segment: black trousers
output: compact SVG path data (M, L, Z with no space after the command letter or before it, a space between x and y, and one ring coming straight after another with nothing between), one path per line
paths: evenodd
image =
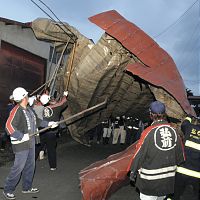
M44 149L45 145L46 145L48 159L50 168L56 168L57 166L57 157L56 152L57 140L56 133L57 135L57 130L50 130L46 132L41 134L40 137L40 143L41 144L37 145L36 152L36 160L38 156L40 151Z
M179 173L176 173L175 185L174 198L172 199L177 200L199 200L199 190L200 180L197 178L196 178Z
M0 140L0 147L1 149L5 149L6 147L7 142L10 141L10 137L8 136L6 132L2 133Z
M136 133L138 133L134 130L132 129L128 129L127 127L126 132L127 132L126 137L126 144L131 144L135 142L136 141L135 137L136 139Z

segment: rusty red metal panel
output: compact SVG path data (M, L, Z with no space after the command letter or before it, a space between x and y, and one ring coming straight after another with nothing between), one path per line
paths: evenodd
M156 42L143 31L134 24L128 21L124 18L117 12L115 10L111 10L91 17L88 19L103 29L107 33L113 37L117 40L126 48L141 60L144 65L140 64L131 64L127 66L127 70L154 85L161 87L167 91L178 101L185 112L188 113L195 114L188 101L184 84L182 79L172 58L168 54L168 53L161 48L159 46Z
M98 200L107 199L117 190L124 185L129 183L129 180L127 176L128 166L129 166L135 152L137 143L135 143L129 147L125 150L119 153L112 155L105 159L96 163L95 163L84 169L80 172L80 181L82 197L82 200Z

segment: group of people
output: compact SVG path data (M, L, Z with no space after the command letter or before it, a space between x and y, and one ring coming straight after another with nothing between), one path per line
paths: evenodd
M199 200L200 185L200 120L193 116L189 115L180 123L180 127L176 124L171 123L166 114L166 107L161 101L155 101L150 104L149 113L149 126L145 127L146 125L140 120L136 118L122 116L114 118L110 118L93 129L89 130L92 136L97 132L97 143L100 143L102 135L103 144L111 143L115 145L118 141L122 144L126 143L131 144L137 140L136 147L133 153L132 161L128 168L128 175L132 184L137 187L140 193L140 200Z
M112 144L115 145L118 143L119 137L120 139L120 144L125 144L126 138L125 121L125 116L121 117L117 117L114 119L110 118L106 121L103 122L103 143L108 144L110 138L112 135Z
M122 117L117 117L114 119L111 118L104 122L103 123L103 142L104 140L107 144L112 135L112 144L117 144L120 139L120 144L131 144L138 140L142 131L143 131L145 126L143 122L137 118L134 118L130 116L126 117L127 116L120 116Z
M200 125L199 121L193 122L195 118L192 116L187 116L184 120L181 125L182 134L177 131L166 119L166 109L164 104L158 101L156 101L150 104L150 117L152 121L151 125L143 131L137 143L136 149L133 156L133 160L129 168L130 170L128 174L140 192L140 200L162 200L166 199L181 200L199 200L200 168Z
M94 139L95 134L96 136L97 144L101 144L101 140L104 145L111 143L111 144L115 145L119 142L121 145L126 144L130 145L139 139L141 133L144 129L146 124L145 124L140 120L136 118L123 116L122 116L114 118L112 116L108 119L99 124L90 130L88 131L89 135L89 143L91 144Z
M108 144L111 137L112 139L111 144L117 144L120 136L120 143L123 144L126 142L132 143L138 140L132 163L129 167L130 170L128 174L132 183L140 190L140 200L162 200L166 199L181 200L200 200L200 128L200 119L193 116L189 115L183 120L179 129L169 122L166 113L166 108L164 104L159 101L156 101L150 104L149 113L151 124L146 128L142 121L135 118L122 116L114 118L110 118L102 123L102 129L104 130L99 132L103 134L103 144ZM100 141L101 136L98 136L98 141Z
M57 166L56 157L56 135L58 131L58 122L60 118L62 112L67 106L67 101L68 91L64 92L63 97L60 101L51 101L49 94L43 94L39 99L33 98L28 98L28 93L23 87L19 87L13 90L12 97L16 105L11 111L6 123L6 131L10 138L12 146L13 151L15 155L14 165L12 167L9 174L6 179L4 187L3 194L6 199L15 199L14 191L21 177L22 180L22 193L38 193L40 189L32 187L32 183L35 169L35 162L38 156L38 154L46 145L50 170L56 170ZM44 132L38 135L38 129L42 129L45 128ZM36 142L40 139L39 145L37 147Z
M98 130L101 129L104 144L108 143L112 133L112 144L117 144L120 136L120 143L124 144L127 138L131 139L129 134L134 134L133 129L139 134L133 139L138 141L133 156L132 161L128 167L130 180L135 182L136 187L140 190L140 200L163 200L167 198L175 200L199 200L200 161L200 121L192 122L196 118L192 116L187 116L181 124L182 135L166 119L166 109L164 104L159 101L154 101L150 106L149 113L152 124L144 129L144 124L137 119L125 118L124 116L118 117L113 120L109 119L94 129ZM18 87L13 91L12 96L16 104L11 111L6 123L6 130L10 138L15 158L14 163L5 182L3 193L6 199L15 199L14 191L21 177L22 179L22 193L36 193L40 190L32 186L35 167L35 162L40 152L46 147L50 169L55 171L57 167L56 156L56 135L58 131L58 126L62 111L67 107L67 100L68 92L64 92L62 99L59 101L51 101L49 94L44 94L38 99L28 97L28 93L24 88ZM49 127L38 136L37 132L45 127ZM38 137L40 141L37 146ZM137 121L138 127L134 124ZM99 136L98 141L101 141Z

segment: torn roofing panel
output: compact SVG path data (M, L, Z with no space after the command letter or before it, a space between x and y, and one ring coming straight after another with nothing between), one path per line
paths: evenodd
M160 70L159 69L161 68L156 68L155 70L151 70L151 68L145 67L141 65L143 64L138 63L136 64L130 64L127 69L127 70L140 77L146 80L155 85L160 86L165 89L175 97L185 111L185 112L189 113L193 113L193 112L185 94L181 91L185 91L183 87L182 89L182 85L181 82L177 80L177 77L174 77L174 72L170 73L169 69L164 70L166 71ZM169 63L168 63L169 65L171 64ZM156 77L155 75L156 73Z
M125 150L118 153L112 155L105 159L92 164L86 168L80 171L79 175L80 181L81 192L82 196L82 200L100 200L104 199L105 200L109 199L110 196L119 189L128 183L129 183L129 179L127 175L129 168L128 168L132 162L137 147L137 143L134 143L126 149Z
M140 29L135 25L124 18L116 11L113 10L102 13L96 15L89 18L89 20L105 30L105 32L112 36L117 40L126 48L136 56L138 57L143 64L140 65L130 64L127 66L127 70L154 85L159 86L163 88L171 94L179 103L186 113L195 114L189 103L187 99L185 88L183 81L180 75L172 58L150 37L146 33Z

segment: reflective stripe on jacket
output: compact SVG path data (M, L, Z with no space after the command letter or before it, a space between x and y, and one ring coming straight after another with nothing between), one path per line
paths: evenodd
M185 138L185 149L186 159L184 163L180 165L177 169L177 172L188 176L196 178L200 178L200 125L198 125L192 124L192 120L190 117L186 117L182 124L181 125L181 129L184 134Z
M185 175L197 178L200 178L200 172L192 170L182 167L177 167L177 172Z
M167 123L163 121L149 127L144 130L139 140L137 145L139 145L134 156L133 161L131 168L132 173L137 173L136 187L137 186L141 193L152 196L164 196L174 192L174 184L176 169L179 164L184 161L184 154L182 142L180 137L174 129Z

